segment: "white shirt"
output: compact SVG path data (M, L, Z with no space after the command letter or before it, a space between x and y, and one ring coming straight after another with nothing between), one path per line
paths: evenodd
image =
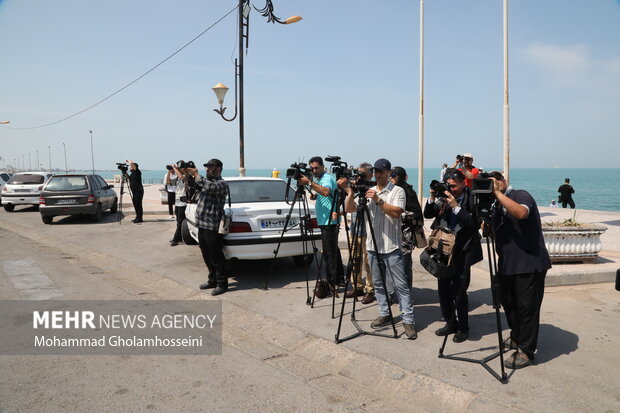
M167 192L176 192L176 189L174 184L174 180L176 180L176 174L172 173L170 176L171 184L166 184L166 180L167 180L168 175L167 173L164 177L164 183L166 187Z
M401 217L393 218L387 215L375 201L369 199L368 207L377 244L377 252L383 254L391 253L395 250L400 248L402 236L401 223ZM380 192L376 186L372 188L376 191L380 199L383 199L385 203L405 209L406 201L406 196L403 189L389 182ZM367 236L366 247L368 251L375 251L374 247L368 221L366 224Z

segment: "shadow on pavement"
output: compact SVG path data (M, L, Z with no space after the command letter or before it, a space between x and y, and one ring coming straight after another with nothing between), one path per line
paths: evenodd
M577 350L578 348L579 336L571 332L549 324L541 324L539 332L538 349L536 356L536 364L541 364L554 359L562 355L567 355Z

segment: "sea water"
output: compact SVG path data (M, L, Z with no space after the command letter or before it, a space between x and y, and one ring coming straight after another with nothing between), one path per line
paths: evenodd
M516 189L522 189L528 191L534 198L539 206L549 206L552 200L558 201L558 187L564 183L564 178L569 178L575 191L573 197L577 209L608 211L620 211L620 192L609 184L616 175L620 174L620 169L616 168L603 169L587 168L572 168L568 169L556 168L543 169L533 168L512 168L510 176L510 184ZM167 170L149 171L142 171L143 183L161 184ZM424 197L428 196L430 180L439 179L440 168L424 168ZM252 176L271 177L272 169L247 169L246 176ZM409 177L408 181L417 191L418 168L406 168ZM112 179L114 175L118 175L119 171L104 171L96 172L105 179ZM237 176L239 171L235 169L223 169L223 177ZM279 167L280 177L285 178L286 167ZM489 171L495 168L484 168Z

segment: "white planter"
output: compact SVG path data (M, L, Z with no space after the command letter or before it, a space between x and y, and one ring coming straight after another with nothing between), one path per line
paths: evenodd
M574 227L548 226L543 224L542 228L545 244L552 261L578 261L590 259L595 259L602 248L600 237L607 229L605 226L594 224L586 224Z

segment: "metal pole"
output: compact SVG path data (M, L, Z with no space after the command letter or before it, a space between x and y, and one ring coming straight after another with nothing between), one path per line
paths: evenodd
M504 57L504 91L503 114L503 141L504 153L503 172L507 183L510 183L510 146L509 123L509 102L508 79L508 0L503 0L503 35Z
M66 146L64 142L62 143L63 145L64 154L65 164L65 173L68 174L67 160L66 153Z
M239 87L239 134L240 156L239 176L245 176L246 172L244 158L244 52L243 54L244 49L243 45L244 39L244 21L243 10L246 0L239 0L239 47L238 67Z
M31 163L31 154L30 152L28 153L29 157L29 170L32 170Z
M95 174L94 158L93 139L93 131L91 130L89 130L90 134L91 148L92 169L92 173Z
M39 159L39 153L37 148L36 152L37 160L37 171L40 171L41 169Z
M51 148L52 147L48 146L49 162L49 170L50 174L52 172L51 159Z
M419 136L418 159L418 197L420 204L422 204L423 192L424 170L424 0L420 0L420 91L419 114Z

